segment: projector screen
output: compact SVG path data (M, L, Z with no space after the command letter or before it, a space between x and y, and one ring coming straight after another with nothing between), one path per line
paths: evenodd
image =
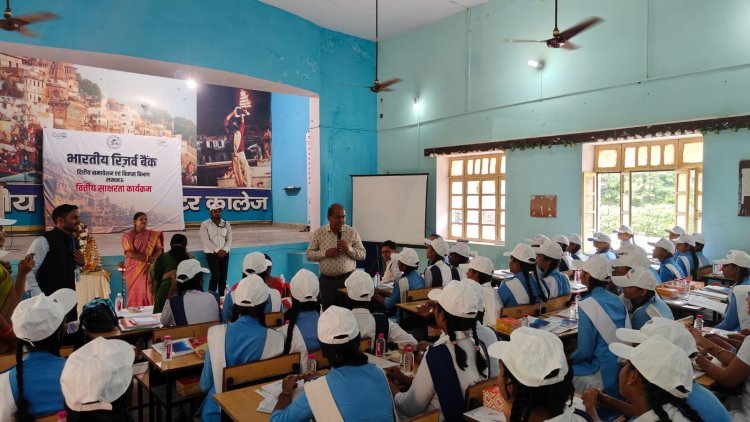
M363 241L376 242L391 240L399 244L414 245L423 245L425 236L428 174L402 174L400 175L358 175L352 176L352 225L359 233Z

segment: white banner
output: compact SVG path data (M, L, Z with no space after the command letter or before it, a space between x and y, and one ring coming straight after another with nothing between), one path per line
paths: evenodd
M43 142L43 179L45 203L46 225L51 226L49 216L54 206L66 203L78 205L81 212L81 219L93 233L122 232L132 228L133 215L137 212L145 212L148 216L149 228L162 231L184 229L181 171L181 140L174 138L76 131L45 128Z

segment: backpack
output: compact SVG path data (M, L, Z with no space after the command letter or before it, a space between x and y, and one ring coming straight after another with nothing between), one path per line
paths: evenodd
M109 299L101 298L96 298L84 305L80 319L80 324L87 332L96 333L108 332L114 330L118 324L118 319L113 304Z

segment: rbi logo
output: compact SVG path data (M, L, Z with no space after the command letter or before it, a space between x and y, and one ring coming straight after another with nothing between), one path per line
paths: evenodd
M67 138L67 134L63 132L52 132L51 134L53 138L60 139L65 139Z
M119 149L122 145L122 141L119 136L114 135L107 137L106 142L107 146L111 148L112 149Z

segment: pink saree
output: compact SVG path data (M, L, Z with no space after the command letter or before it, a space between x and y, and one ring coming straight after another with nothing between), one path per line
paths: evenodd
M148 287L148 274L150 264L146 262L125 256L125 270L124 275L127 287L127 307L153 305L153 298ZM163 233L158 231L146 230L137 234L133 229L123 234L122 241L123 250L126 252L131 251L151 256L160 254L163 250Z

